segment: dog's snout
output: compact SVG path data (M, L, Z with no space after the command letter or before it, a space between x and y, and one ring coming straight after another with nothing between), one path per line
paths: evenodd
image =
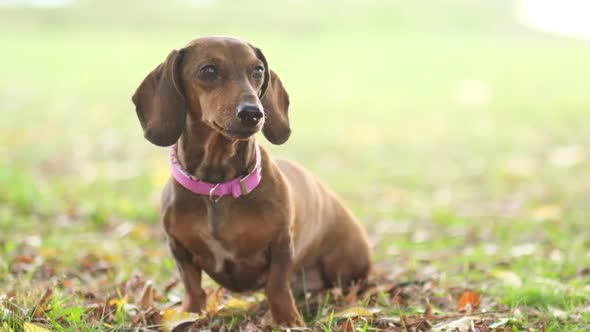
M238 107L237 111L237 115L244 125L249 126L255 126L259 123L263 116L263 112L258 106L251 104L243 104Z

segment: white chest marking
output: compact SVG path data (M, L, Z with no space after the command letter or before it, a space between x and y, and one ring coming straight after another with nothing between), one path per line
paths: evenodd
M222 272L225 260L234 261L235 259L235 254L228 250L223 246L221 242L214 238L211 232L206 232L199 231L199 234L202 240L207 246L209 250L213 256L214 262L214 269L216 273Z

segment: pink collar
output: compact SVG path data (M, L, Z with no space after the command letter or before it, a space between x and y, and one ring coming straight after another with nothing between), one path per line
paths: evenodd
M207 195L213 201L213 196L217 196L216 202L222 197L230 194L235 198L248 194L258 186L261 180L261 155L259 146L255 144L255 165L252 171L247 175L237 177L229 181L221 183L210 183L198 180L191 174L184 170L178 161L176 153L176 145L172 146L170 153L171 170L173 178L185 188L196 194Z

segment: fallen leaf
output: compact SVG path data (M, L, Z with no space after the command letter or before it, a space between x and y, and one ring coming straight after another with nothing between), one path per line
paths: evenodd
M556 148L551 151L549 155L549 160L553 166L565 168L575 166L583 161L584 157L583 151L581 147L576 145L569 145Z
M515 245L511 250L511 255L514 257L518 257L529 256L534 254L539 251L538 250L538 245L535 243L522 243L524 244Z
M261 332L262 330L257 327L252 321L249 321L246 325L245 329L244 327L244 332Z
M14 329L11 328L7 322L3 322L0 330L2 332L14 332Z
M500 318L499 320L489 325L489 328L495 329L496 328L504 327L513 322L516 322L511 318Z
M174 277L174 278L170 280L167 282L166 283L164 287L164 294L168 294L175 286L179 284L180 280L178 278Z
M145 284L143 290L142 289L140 300L139 299L138 305L140 308L145 309L149 308L153 306L154 293L151 280L147 280Z
M204 318L205 317L199 314L186 312L177 310L171 308L165 310L162 315L161 323L163 331L171 331L175 328L182 324L191 323Z
M206 306L205 311L209 314L215 314L220 308L221 302L223 295L224 290L220 287L219 287L211 293L207 298Z
M337 313L330 315L334 318L343 319L343 318L362 317L373 317L373 316L376 311L375 310L371 310L361 307L353 307L346 309ZM327 316L323 318L319 321L325 321L329 320L330 316Z
M21 263L30 264L34 262L34 258L32 256L28 255L18 255L20 256L16 256L13 261L15 263Z
M564 320L567 319L568 316L566 312L560 309L559 309L552 307L548 307L549 311L552 315L554 317L560 320Z
M356 302L358 293L360 289L361 284L360 283L356 283L348 290L348 294L345 297L346 302L350 304L352 304Z
M33 311L33 317L38 317L36 318L42 317L47 309L47 306L51 296L53 292L52 289L47 289L44 294L35 307Z
M263 325L264 326L269 326L273 324L274 324L273 317L272 319L272 314L270 310L267 310L262 316L259 320L259 324Z
M480 297L478 293L471 291L465 291L460 297L458 303L458 309L461 310L465 310L470 311L479 307L480 303Z
M73 280L71 279L64 279L63 281L62 279L61 286L64 288L71 288L73 285Z
M432 327L432 331L449 332L469 332L472 322L477 318L467 316L447 323L441 323L436 325Z
M432 311L432 307L430 303L428 302L424 311L423 316L426 320L430 320L431 319L433 315Z
M381 321L389 323L399 323L403 320L400 319L402 318L398 316L386 316L382 317L379 317L378 320Z
M193 328L193 327L195 323L194 321L184 321L186 322L182 322L173 327L171 331L170 329L170 332L187 332L194 331Z
M26 322L24 323L23 324L23 328L25 332L51 332L45 328Z
M515 273L510 271L504 270L492 270L491 275L501 280L507 285L512 286L518 288L522 287L523 282L521 278Z
M338 331L347 332L354 332L355 330L354 322L353 319L347 319L338 324Z
M123 307L123 305L127 303L127 296L120 298L113 298L109 300L107 302L109 306L118 307Z
M243 299L234 297L232 297L225 302L222 306L217 315L224 317L233 315L233 313L238 312L247 312L258 303L255 298L250 300Z
M546 204L538 206L531 210L531 218L537 221L558 220L562 217L562 207L557 204Z
M504 167L504 171L507 175L515 177L524 178L532 176L536 170L537 166L535 162L532 158L525 156L515 156L510 158L505 162Z

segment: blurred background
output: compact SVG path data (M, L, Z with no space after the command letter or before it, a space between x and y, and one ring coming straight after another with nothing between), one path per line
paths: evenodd
M58 274L90 256L114 267L114 278L123 278L138 268L157 279L172 276L174 269L157 222L159 193L168 176L167 150L150 145L143 137L130 98L141 80L173 50L202 35L233 35L260 47L290 93L293 136L284 146L271 146L261 135L258 139L272 154L297 160L335 189L369 230L378 266L398 279L437 278L447 283L488 289L498 282L497 301L545 301L558 306L567 292L551 285L546 292L536 283L526 291L507 293L493 271L511 271L525 287L537 277L574 287L576 296L588 299L590 248L590 101L588 93L590 73L590 6L585 1L429 0L254 1L192 0L182 1L0 0L0 243L2 287L17 279L13 259L26 255L33 257L33 266L50 262ZM119 262L117 256L138 262L132 266Z

